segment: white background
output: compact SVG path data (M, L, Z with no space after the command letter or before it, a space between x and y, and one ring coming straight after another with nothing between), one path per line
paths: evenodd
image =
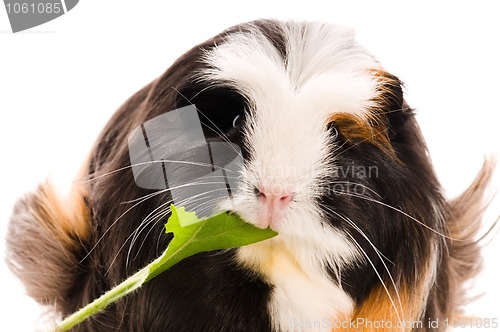
M357 31L358 40L380 59L383 65L406 83L408 101L416 110L438 174L448 197L456 196L471 182L482 163L484 156L500 152L498 122L500 111L498 101L500 70L500 23L496 1L459 2L353 1L326 2L304 1L297 5L267 1L231 2L204 1L197 3L178 1L170 5L163 1L108 1L82 1L69 13L53 21L23 33L11 34L5 10L0 6L0 249L3 257L5 231L12 205L18 197L49 175L59 183L67 185L75 174L100 130L117 107L133 93L159 75L180 55L189 48L234 24L262 17L319 20L351 26ZM39 308L23 294L23 289L1 261L0 266L0 331L34 331ZM500 294L498 260L500 241L499 234L485 251L486 267L472 291L474 295L484 292L485 296L467 308L468 313L489 318L500 317ZM487 221L491 222L500 212L500 199L495 199L488 213ZM499 187L498 175L495 180L495 190Z

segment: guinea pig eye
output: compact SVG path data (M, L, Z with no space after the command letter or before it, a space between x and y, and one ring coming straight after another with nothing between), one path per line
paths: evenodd
M329 132L333 139L337 139L339 137L339 133L337 127L333 125L331 123L328 127Z
M242 121L242 117L241 114L238 114L234 119L232 124L233 126L233 128L239 129L241 126Z

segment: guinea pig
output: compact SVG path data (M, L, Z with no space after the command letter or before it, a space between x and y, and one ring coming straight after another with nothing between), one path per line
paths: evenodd
M479 235L485 204L485 194L494 166L487 160L473 183L454 201L444 197L412 109L404 100L402 81L384 69L376 59L356 42L351 29L323 23L259 20L233 27L189 50L155 80L136 93L119 108L102 131L68 196L60 197L48 180L17 202L12 215L7 238L7 262L14 273L22 280L29 295L63 317L82 307L159 256L173 238L163 228L171 213L170 203L189 203L193 210L235 214L259 228L272 228L279 234L271 239L234 249L201 253L183 260L135 292L75 327L73 331L443 331L447 326L429 326L428 322L455 316L467 300L464 284L477 274L481 264ZM210 171L224 170L226 161L237 160L224 185L229 195L212 196L201 182L191 177L187 168L171 169L200 157L206 146L223 144L224 166L216 165L212 149ZM183 137L186 124L204 145L190 145L190 136ZM148 126L163 118L171 130L159 126L152 136ZM193 189L176 201L174 190L183 185ZM159 146L160 153L136 157L141 143L145 152ZM208 198L200 201L188 197L207 194Z

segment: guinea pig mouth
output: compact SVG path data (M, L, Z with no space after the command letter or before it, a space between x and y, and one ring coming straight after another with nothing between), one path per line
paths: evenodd
M235 215L245 222L254 226L258 228L263 229L269 228L275 231L278 231L279 226L280 222L279 218L275 219L271 218L271 216L266 216L262 217L260 213L257 216L253 217L245 217L242 213L232 210L228 210L227 209L226 214L231 215Z
M240 218L246 222L255 226L261 229L269 228L273 230L278 232L282 223L284 219L282 215L279 211L274 211L264 210L260 209L254 217L248 218L242 217L240 213L236 213Z
M256 218L256 223L254 223L255 226L262 229L269 228L274 229L272 230L278 231L281 219L282 219L280 214L278 213L280 212L272 211L260 211L257 220Z

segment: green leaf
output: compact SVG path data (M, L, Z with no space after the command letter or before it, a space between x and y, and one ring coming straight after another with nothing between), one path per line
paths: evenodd
M230 214L224 212L206 219L199 219L194 212L186 212L183 207L177 208L171 204L172 213L165 227L167 233L173 233L174 237L162 255L130 277L83 308L63 320L57 330L68 330L104 308L110 304L141 287L142 285L182 260L197 253L223 249L235 248L254 243L274 237L278 234L270 229L260 229L246 222L236 215Z
M206 219L198 219L194 212L186 212L184 207L177 208L173 205L171 205L172 214L166 225L166 233L174 233L174 238L167 249L166 254L158 263L151 275L153 277L167 269L172 265L185 258L201 252L240 247L246 245L268 239L277 235L277 233L270 229L260 229L244 221L236 215L232 214L228 214L224 212ZM182 226L186 224L183 220L190 221L186 226Z

